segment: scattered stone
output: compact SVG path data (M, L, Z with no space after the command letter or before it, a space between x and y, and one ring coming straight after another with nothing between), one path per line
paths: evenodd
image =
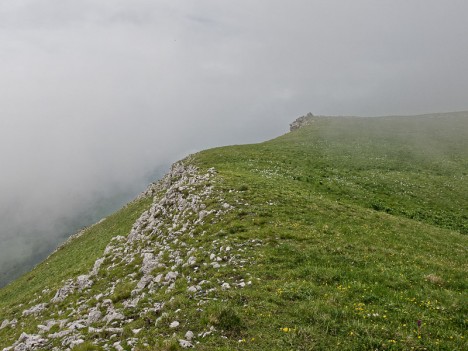
M144 275L150 274L152 270L157 267L159 262L157 258L155 260L154 254L152 253L144 253L143 256L143 261L141 271Z
M187 264L190 266L196 265L195 264L196 262L196 258L193 256L192 256L187 260Z
M53 338L51 339L59 338L63 338L63 337L68 335L72 333L72 330L65 330L51 334L48 335L48 338Z
M8 319L5 319L0 326L0 330L1 330L8 326L10 323Z
M250 261L241 261L238 255L232 257L228 254L232 249L226 240L220 239L214 241L211 247L190 247L195 237L205 235L196 228L209 216L213 215L213 221L220 221L219 217L232 208L222 197L218 198L218 209L207 209L204 199L213 199L213 186L206 184L215 173L214 168L201 175L194 166L181 163L174 164L170 173L159 182L151 185L146 196L155 196L151 208L143 213L133 226L128 236L115 236L107 246L102 257L96 260L92 270L72 280L65 281L62 287L58 289L51 300L49 295L42 297L54 304L64 301L71 294L81 294L58 306L39 304L25 311L25 315L38 313L48 307L52 316L67 316L67 320L50 320L38 325L41 335L22 335L7 351L19 351L49 349L54 351L69 350L88 339L79 333L85 330L87 334L95 334L94 342L106 351L123 350L119 337L123 332L123 327L137 318L156 318L156 324L166 322L169 313L160 313L166 302L173 301L177 278L183 277L188 285L187 291L192 294L190 298L198 300L196 305L202 305L214 297L209 295L218 291L220 283L222 291L232 288L228 283L202 280L209 271L210 266L217 269L223 266L246 264ZM133 272L124 277L110 281L97 295L92 297L89 289L94 283L103 282L109 272L119 271L126 266L132 267ZM180 347L187 348L193 347L194 332L188 330L182 339L178 339ZM131 297L115 300L122 291L118 290L122 283L131 284ZM197 264L197 252L211 252L210 261ZM125 339L132 349L140 342L139 337ZM0 325L0 329L16 325L17 321L4 320ZM118 306L122 304L126 314L131 313L132 318L125 317L121 310L115 308L110 296ZM163 302L155 302L156 294L160 291L167 294ZM44 336L53 326L58 324L61 331ZM169 326L172 330L180 327L179 321L173 321ZM205 336L211 334L215 329L210 326L210 330L199 335ZM52 347L47 343L51 339L55 339L54 344L63 346ZM105 274L98 275L105 261ZM141 329L131 329L134 336L140 333ZM241 281L232 284L239 286L246 284ZM156 278L150 274L157 269ZM97 337L103 333L107 339ZM169 311L172 316L178 311ZM40 301L41 297L37 296L36 300ZM231 244L236 248L237 244ZM181 268L194 267L190 269Z
M58 324L58 322L54 320L50 320L46 322L46 325L39 325L37 326L40 331L43 332L49 332L50 330L53 326Z
M154 277L150 275L144 275L140 280L137 285L135 290L133 291L138 292L140 291L145 287L152 281Z
M88 331L91 333L101 333L103 332L111 334L113 333L116 334L122 334L123 330L123 328L111 328L113 327L105 328L97 328L89 327Z
M67 325L67 329L72 330L78 330L83 329L87 326L83 324L80 322L85 322L81 320L78 321L75 321L70 323Z
M187 340L179 339L179 345L183 348L193 348L193 344L189 341Z
M90 280L88 275L81 275L77 277L77 281L76 282L78 289L80 292L85 289L91 287L93 283L94 282Z
M101 311L99 309L95 308L93 308L89 313L87 319L87 324L89 325L97 322L101 319L102 315Z
M13 346L13 350L16 351L27 351L36 349L45 345L46 341L46 340L39 335L33 334L28 334L23 332Z
M124 301L123 304L125 308L133 308L137 307L138 304L140 300L140 297L136 297L136 298L129 300Z
M198 216L200 221L208 215L208 211L203 210L199 212L199 216Z
M154 282L159 283L162 281L163 275L164 274L160 274L155 277L157 278L154 278Z
M113 345L114 348L118 351L124 351L124 348L120 345L120 341L116 342Z
M72 280L68 280L64 286L57 291L54 297L51 301L53 303L62 302L60 301L66 300L64 299L76 289Z
M121 313L112 308L114 307L109 307L107 315L102 319L104 321L108 323L115 320L121 320L125 319L125 316Z
M193 332L189 330L189 331L186 332L185 337L186 340L191 341L193 339L194 335L194 333Z
M199 334L198 335L198 336L203 338L212 334L215 330L216 329L212 326L210 326L209 330L205 332L203 332Z
M84 343L84 340L80 338L81 339L72 340L69 345L71 348L75 348L74 347L83 343Z
M171 271L167 273L165 277L165 281L170 282L168 281L173 281L177 278L178 274L178 272L173 272Z
M105 259L106 258L102 257L98 259L97 259L94 264L92 271L90 272L90 276L96 276L98 273L101 266Z
M46 310L47 305L46 303L43 303L36 305L27 310L25 310L22 312L22 316L27 316L33 314L38 314L44 310L45 308Z
M195 286L191 286L186 290L189 292L193 293L197 292L197 288Z

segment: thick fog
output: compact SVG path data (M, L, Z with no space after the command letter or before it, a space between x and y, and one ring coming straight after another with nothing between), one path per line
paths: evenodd
M421 0L401 1L225 0L1 0L0 5L0 286L3 278L19 274L25 265L39 259L80 226L93 222L111 208L130 199L172 162L200 149L226 144L258 142L284 133L293 119L308 112L332 115L382 115L467 110L468 63L468 1L437 1Z

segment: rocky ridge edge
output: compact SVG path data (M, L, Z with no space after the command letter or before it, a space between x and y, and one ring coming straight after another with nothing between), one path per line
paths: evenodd
M228 244L221 239L209 241L209 245L196 246L197 238L206 234L199 229L206 223L215 223L235 207L225 202L221 192L215 190L216 172L213 168L203 174L190 163L181 161L173 165L170 172L160 181L151 185L142 196L155 196L151 208L140 216L127 236L115 236L107 246L102 256L96 260L92 269L86 274L64 282L49 301L44 301L40 295L12 321L6 320L1 323L0 328L16 328L25 326L24 318L32 318L42 324L37 324L37 333L32 334L22 333L12 346L4 348L3 351L24 351L44 349L58 350L70 350L89 339L90 334L95 335L92 342L107 350L136 350L137 346L148 346L150 342L146 336L138 337L142 329L131 329L131 336L122 341L125 326L137 319L144 319L152 324L148 327L158 329L159 325L167 324L174 333L158 335L162 339L177 338L180 346L184 348L193 347L208 335L216 332L214 325L206 325L206 329L195 334L184 321L183 311L171 309L171 303L183 289L193 302L196 309L202 311L202 306L208 301L218 298L220 292L231 289L241 289L253 283L247 277L241 278L239 272L229 280L213 279L211 271L225 268L243 267L250 263L248 252L250 246L261 245L260 241L253 239L246 243ZM42 293L46 296L50 292L46 290ZM114 273L116 279L110 279Z
M314 116L313 114L309 112L304 116L299 117L294 121L291 123L290 124L290 130L291 132L299 129L305 126L309 125L314 122L313 121Z

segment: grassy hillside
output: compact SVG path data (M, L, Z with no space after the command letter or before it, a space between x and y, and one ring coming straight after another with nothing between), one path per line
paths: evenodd
M205 172L213 166L217 172L215 178L193 192L212 186L217 197L205 202L206 210L218 208L224 201L234 207L219 217L208 215L205 221L194 225L190 235L177 237L185 244L176 248L196 247L197 269L181 268L180 273L186 280L177 280L170 293L162 288L148 295L156 301L167 301L163 315L131 313L132 319L116 337L126 351L132 348L126 344L136 328L140 341L135 350L179 349L178 339L189 329L196 334L196 350L463 350L468 348L465 336L467 327L468 161L468 112L414 117L356 118L336 118L315 117L310 125L265 143L211 149L195 155L188 161ZM24 309L52 296L65 279L79 275L90 269L112 236L127 234L136 218L150 206L150 199L144 199L129 206L88 231L28 274L0 291L0 321L17 317ZM130 296L132 267L128 266L100 276L101 281L86 294L98 294L107 282L122 281L109 297L119 309ZM42 315L20 318L23 328L5 328L0 331L0 348L11 345L21 332L36 333L38 325L57 313L51 308ZM186 291L191 281L209 280L210 288L200 301ZM86 341L75 350L99 350L101 346L92 344L102 337L85 328ZM221 268L210 264L209 253L221 255ZM176 319L182 324L178 329L170 328L170 322ZM162 258L168 267L173 263L170 256ZM180 188L180 195L190 198L187 190ZM80 295L71 298L71 304L79 303ZM168 223L165 232L169 236L173 228ZM230 282L230 288L218 288L225 282ZM202 336L212 326L215 330ZM103 267L111 267L106 260Z
M30 272L0 290L0 320L5 315L10 315L14 312L20 310L20 306L28 303L36 296L40 296L45 289L52 291L58 289L63 280L83 274L93 267L94 260L101 255L106 246L113 237L119 235L127 235L136 219L149 207L152 199L146 198L131 203L107 218L102 222L84 230L83 234L69 244L60 248L46 260L37 266ZM4 332L0 329L0 336Z

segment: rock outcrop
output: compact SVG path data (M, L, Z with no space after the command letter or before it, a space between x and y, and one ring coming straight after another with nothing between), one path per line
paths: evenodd
M49 301L45 301L23 310L20 318L34 318L43 322L37 326L37 334L23 334L9 347L2 351L23 351L47 349L56 351L69 350L89 339L89 335L94 335L93 342L106 350L131 350L148 342L141 328L133 330L134 337L126 337L125 342L118 341L126 326L137 319L152 321L150 328L169 327L182 348L191 348L204 337L216 331L212 325L206 325L206 329L198 334L189 329L180 309L172 310L170 306L175 297L184 292L193 303L194 309L200 308L206 301L229 289L241 289L252 283L240 277L238 272L229 279L213 279L213 272L229 266L242 267L249 262L246 243L229 244L221 239L200 241L205 234L201 229L205 223L217 223L224 215L235 207L225 201L221 193L214 189L216 170L210 169L203 173L189 163L180 162L173 165L171 172L160 181L151 185L144 194L154 196L152 207L140 216L127 236L115 236L107 246L102 256L97 259L89 273L64 282ZM0 328L6 328L14 323L7 320L2 323ZM259 244L251 239L252 245Z
M309 112L307 115L299 117L295 121L290 124L290 130L291 132L301 128L307 125L309 125L314 122L313 121L314 116L313 114Z

